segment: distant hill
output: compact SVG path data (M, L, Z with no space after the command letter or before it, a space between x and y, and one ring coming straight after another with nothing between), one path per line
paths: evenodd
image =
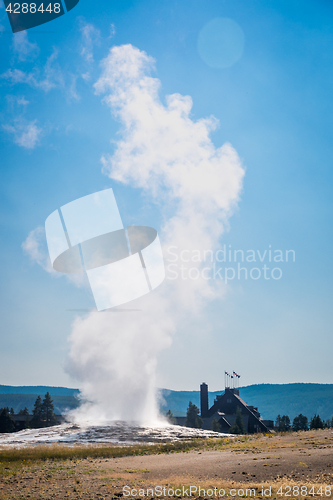
M36 398L37 398L38 394L0 394L0 408L5 407L13 408L15 413L18 413L20 409L27 407L30 413L32 412ZM51 395L53 402L56 415L57 414L63 414L67 412L80 406L80 400L73 396L55 396ZM44 394L40 394L43 400L45 393Z
M332 418L333 414L333 384L326 384L297 383L293 384L264 384L252 385L240 388L240 397L248 404L257 407L263 418L268 419L275 420L278 414L287 415L292 419L297 415L302 413L310 418L316 413L324 419ZM177 416L186 415L186 410L190 400L200 408L200 391L173 391L162 388L161 393L162 398L160 404L161 408L163 412L169 409ZM221 394L225 391L217 391L215 392L209 392L209 406L213 406L212 405L216 396Z
M40 395L43 399L46 393L49 392L52 398L56 414L61 414L76 408L80 405L80 401L78 397L79 393L79 389L74 389L62 387L40 386L12 386L0 385L0 408L8 406L9 408L13 408L16 414L20 409L28 408L29 412L32 412L36 398Z
M310 419L316 412L324 419L333 418L333 384L325 384L297 383L295 384L264 384L252 385L240 388L240 396L250 405L256 406L264 419L276 420L278 413L288 415L292 419L301 412ZM62 387L38 386L8 386L0 385L0 408L5 406L12 407L16 413L26 406L31 412L38 394L42 397L49 392L54 402L56 413L63 413L80 405L79 390ZM169 408L175 415L180 416L185 415L190 400L200 408L200 391L174 391L166 389L160 389L160 408L164 414ZM209 393L209 407L213 404L215 397L224 391L217 391Z
M40 386L16 386L0 385L0 394L30 394L45 395L47 391L53 396L74 396L78 395L80 391L77 389L68 388L64 387Z

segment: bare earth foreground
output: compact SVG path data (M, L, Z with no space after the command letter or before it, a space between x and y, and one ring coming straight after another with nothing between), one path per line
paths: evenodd
M95 444L65 445L60 443L19 448L5 446L0 449L0 499L66 499L159 498L177 497L182 498L213 498L226 496L237 499L242 497L316 499L333 498L333 433L331 429L285 434L259 435L237 437L207 438L188 441L187 452L165 444L132 445L125 448L119 445ZM120 453L138 453L133 456L116 456Z

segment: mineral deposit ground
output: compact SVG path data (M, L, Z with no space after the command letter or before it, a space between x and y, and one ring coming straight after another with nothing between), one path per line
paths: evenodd
M282 499L294 498L301 499L333 498L333 433L331 429L293 433L200 439L190 441L185 451L162 444L136 445L125 447L104 444L76 445L53 444L20 448L0 448L0 499L76 499L163 498L187 498L192 493L192 498L214 498L223 496L236 499L247 497ZM121 448L126 456L118 456Z

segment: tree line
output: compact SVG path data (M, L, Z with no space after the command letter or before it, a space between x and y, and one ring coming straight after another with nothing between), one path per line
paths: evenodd
M274 429L280 432L297 431L303 430L305 431L315 429L333 428L333 418L325 420L321 419L319 415L315 414L310 420L309 422L307 417L302 414L300 414L294 418L292 424L288 415L281 415L279 414L276 419Z
M47 427L58 424L56 416L54 412L54 404L48 391L42 401L41 396L38 396L34 404L32 415L29 415L29 411L26 407L20 410L17 415L27 417L20 429L25 428L36 428ZM13 418L15 414L13 408L4 407L6 408L0 408L0 433L8 433L16 431L15 419Z

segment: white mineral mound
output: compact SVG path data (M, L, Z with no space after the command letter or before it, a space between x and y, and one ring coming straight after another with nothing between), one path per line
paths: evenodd
M120 421L112 421L102 425L78 424L67 423L51 427L39 429L28 429L13 433L0 434L0 447L13 447L51 443L74 444L104 443L125 444L166 442L184 440L196 438L219 437L228 436L228 434L224 434L179 426L175 425L163 425L156 427L143 426L138 424Z

